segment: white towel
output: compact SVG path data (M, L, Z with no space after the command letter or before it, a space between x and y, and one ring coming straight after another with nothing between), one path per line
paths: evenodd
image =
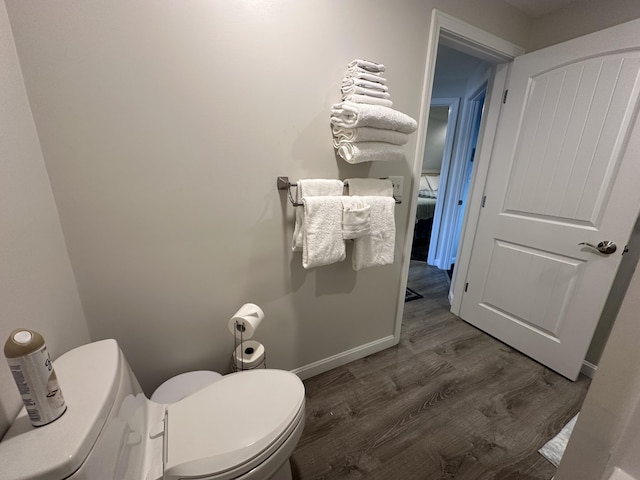
M370 127L394 130L409 134L414 132L417 127L417 122L409 116L401 112L384 106L347 102L343 102L332 106L332 115L330 120L332 124L341 127L353 128L362 127Z
M305 221L303 235L303 243L302 264L305 269L326 265L342 261L346 257L344 240L342 234L342 217L343 207L341 196L309 196L302 199L305 212Z
M355 164L364 162L379 161L395 162L404 160L404 151L402 146L379 142L365 142L355 143L345 142L338 145L336 153L348 163Z
M395 239L395 202L392 197L376 196L369 196L367 197L361 197L370 207L371 229L370 234L354 239L354 245L352 262L354 270L359 270L369 267L392 264L394 261Z
M370 206L359 197L355 196L342 196L343 209L342 228L343 239L353 239L358 238L364 235L369 235L371 230L370 211Z
M408 135L404 133L391 130L381 129L370 127L348 128L333 126L332 129L334 137L334 147L338 148L340 143L351 142L351 143L372 141L389 143L396 145L405 145L408 141Z
M393 197L393 185L390 179L357 178L351 178L344 181L345 186L348 186L349 196L382 196Z
M343 185L342 181L333 179L301 179L297 183L295 199L296 203L302 203L302 198L306 196L324 196L328 195L337 196L341 196L343 192ZM296 215L292 245L292 251L302 251L303 247L303 233L305 217L303 206L295 207L295 215Z
M343 95L349 95L354 94L365 95L383 99L390 99L390 93L376 89L354 85L344 85L340 88Z
M365 79L354 77L347 77L343 79L343 80L341 85L344 93L344 89L356 86L374 90L379 90L383 92L388 92L388 87L381 83L377 82L373 82Z
M344 79L355 78L366 80L382 84L386 84L388 80L379 73L372 73L358 67L353 68L355 69L348 69L345 75Z
M379 64L371 61L360 59L355 59L348 64L348 68L359 67L366 70L370 72L384 72L386 67L382 64Z
M388 107L392 107L393 103L390 99L380 98L366 95L356 94L347 94L342 96L343 101L346 101L354 103L362 103L366 104L379 105Z

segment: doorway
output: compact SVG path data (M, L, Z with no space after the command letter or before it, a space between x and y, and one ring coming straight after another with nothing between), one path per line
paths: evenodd
M429 111L432 97L449 98L457 95L447 96L447 89L452 88L454 82L442 77L442 91L436 91L435 74L439 47L445 47L451 50L452 55L465 55L471 58L477 68L482 62L488 62L490 73L484 75L483 81L475 83L483 87L483 91L476 89L473 96L466 90L471 74L464 79L465 93L458 98L474 101L467 105L467 109L478 109L478 100L483 101L479 112L485 112L475 139L482 138L486 134L489 139L496 126L502 93L508 69L508 62L523 53L522 49L495 36L438 11L434 10L426 62L426 71L423 88L416 157L413 168L413 182L416 195L410 199L409 218L417 218L418 196L417 191L422 172L426 141ZM486 177L491 144L483 149L481 144L474 149L469 132L474 128L473 115L467 113L465 125L457 121L453 144L456 145L455 137L465 127L468 141L457 144L460 149L463 145L469 157L474 159L470 166L462 162L451 162L448 169L441 168L441 176L445 174L450 178L458 178L457 188L446 193L439 191L440 198L433 215L434 225L442 226L436 222L436 215L450 219L448 224L453 236L456 230L460 239L468 228L472 232L476 221L473 214L468 216L466 204L460 209L458 203L463 193L474 196L469 201L477 204L477 193L473 188L474 183L482 184ZM413 228L405 240L401 277L402 282L396 315L394 342L399 343L405 302L401 295L405 294L411 261L410 256L413 243ZM452 272L449 302L453 300L451 294L456 281L456 270ZM440 183L447 190L450 185L440 177ZM451 211L460 213L452 218L447 215ZM429 240L438 238L432 232ZM450 245L450 251L461 250ZM475 75L476 82L482 75ZM446 61L441 57L440 62Z

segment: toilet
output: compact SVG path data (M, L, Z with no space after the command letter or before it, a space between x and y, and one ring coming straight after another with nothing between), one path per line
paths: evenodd
M213 371L200 370L198 371L192 371L180 374L170 378L159 386L152 394L150 398L152 402L169 404L176 402L221 379L223 375Z
M148 480L182 480L194 478L212 480L291 480L289 459L302 433L305 413L305 391L301 380L291 372L269 369L258 369L226 375L174 403L153 402L146 398L115 340L104 340L82 346L68 352L53 363L68 408L60 418L42 427L33 428L23 407L0 443L0 480L74 480L107 479Z

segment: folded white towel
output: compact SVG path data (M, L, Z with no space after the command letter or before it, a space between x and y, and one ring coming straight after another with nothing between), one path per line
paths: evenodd
M345 79L352 78L357 78L374 82L382 84L386 84L387 80L381 73L377 73L369 72L363 69L358 67L354 67L353 69L348 69L345 74Z
M396 110L382 106L347 102L343 102L332 106L332 115L330 120L332 124L341 127L353 128L362 127L371 127L398 131L409 134L415 131L417 127L417 122L409 116Z
M403 145L407 143L408 139L408 135L404 133L392 130L381 129L370 127L348 128L334 126L332 127L334 138L334 147L338 149L339 143L350 142L354 143L359 142L367 142L371 141L382 142L398 145Z
M366 95L378 98L386 99L390 99L390 93L386 92L376 89L354 85L344 85L340 88L343 95L357 94L362 95Z
M356 103L363 103L368 104L379 105L389 107L393 107L393 102L389 99L375 97L367 95L355 94L347 94L342 96L343 101L346 101Z
M395 240L395 201L392 197L370 196L366 197L361 197L370 207L371 229L370 234L355 239L352 262L354 270L359 270L369 267L392 264L394 260Z
M343 93L345 88L356 86L366 88L374 90L379 90L384 92L388 92L388 87L383 84L378 82L374 82L360 78L353 77L348 79L348 77L343 79L342 83Z
M366 162L377 161L395 162L404 160L404 151L402 146L380 142L362 142L358 143L345 142L338 144L337 151L339 156L349 163L354 164Z
M346 257L344 240L342 234L342 217L343 207L341 196L309 196L302 199L305 212L305 222L303 236L303 243L302 264L305 269L326 265L342 261Z
M390 179L357 178L352 178L344 180L344 185L348 187L349 196L384 196L393 197L393 185Z
M297 182L295 199L296 203L302 203L302 198L306 196L341 196L343 192L343 185L342 181L333 179L302 179ZM292 251L302 251L303 247L303 233L305 218L304 210L301 206L295 208L295 217L296 215L292 244Z
M353 239L358 238L364 235L369 235L371 230L370 211L370 206L359 197L355 196L342 196L343 209L342 228L343 239Z
M360 59L355 59L348 64L348 68L359 67L368 71L373 72L384 72L386 67L382 64L379 64L371 61Z

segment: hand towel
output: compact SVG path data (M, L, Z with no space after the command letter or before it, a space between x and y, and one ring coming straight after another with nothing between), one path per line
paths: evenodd
M390 99L390 93L376 89L375 89L353 85L344 85L340 88L343 95L356 94L365 95L385 99Z
M358 238L364 235L369 235L371 230L370 211L370 206L359 197L355 196L342 196L343 209L342 226L342 234L344 239L353 239Z
M370 127L393 130L408 134L413 133L417 127L417 122L409 116L396 110L382 106L347 102L343 102L332 106L332 115L330 120L332 124L341 127L353 128L362 127Z
M391 130L381 129L370 127L348 128L333 126L332 129L334 137L334 147L337 149L340 143L351 142L351 143L372 141L390 143L396 145L403 145L407 143L408 139L408 135L404 133Z
M342 181L333 179L304 179L297 182L295 202L301 204L303 196L322 196L326 195L337 196L341 196L343 192L343 185ZM292 251L302 251L303 247L303 233L305 217L303 206L295 207L295 215L296 215L292 245Z
M370 89L375 90L379 90L384 92L388 92L388 87L382 83L369 81L364 79L353 77L349 78L344 78L341 85L343 89L352 87L356 86Z
M344 260L346 256L344 240L342 234L342 217L343 207L341 196L308 196L302 198L305 214L305 221L303 233L303 242L302 265L306 269L331 264Z
M351 178L344 181L345 186L348 186L349 196L384 196L393 197L393 185L390 179L357 178Z
M338 144L337 154L347 162L353 164L375 161L388 161L395 162L404 160L404 151L402 146L379 142L365 142L355 143L346 142Z
M371 61L360 59L355 59L348 64L348 68L359 67L371 72L384 72L386 67L382 64L379 64Z
M354 245L352 263L355 271L370 267L391 264L394 262L395 239L395 202L392 197L376 196L368 196L366 197L361 197L370 207L371 231L369 235L362 236L354 240Z
M386 84L388 80L379 73L373 73L357 67L353 69L348 69L346 73L343 81L347 79L354 78L366 80L382 84Z
M379 105L389 107L393 107L393 102L389 99L375 97L366 95L356 94L347 94L342 96L342 100L354 103L362 103L366 104Z

